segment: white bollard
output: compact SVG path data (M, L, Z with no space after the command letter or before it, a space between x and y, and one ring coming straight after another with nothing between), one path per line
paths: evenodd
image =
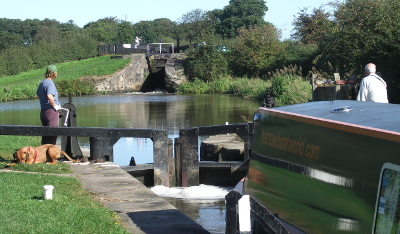
M50 185L45 185L44 187L43 185L44 192L44 196L46 200L51 200L53 197L53 192L54 186Z
M251 215L250 196L248 195L243 195L241 199L240 198L238 202L239 220L239 228L240 232L249 233L251 232Z

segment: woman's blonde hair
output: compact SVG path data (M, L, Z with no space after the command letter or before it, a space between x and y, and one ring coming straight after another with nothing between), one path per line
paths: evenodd
M47 78L56 78L57 76L57 72L53 72L51 73L46 73L45 76Z
M48 78L56 78L57 76L57 70L56 66L52 65L49 65L46 69L45 77Z

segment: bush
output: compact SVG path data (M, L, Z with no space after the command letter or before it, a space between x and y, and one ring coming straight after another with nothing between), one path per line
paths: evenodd
M178 93L182 94L187 93L204 94L208 93L219 94L233 94L256 100L264 100L266 93L266 88L271 86L271 82L258 79L236 78L226 77L212 82L206 82L196 79L192 82L189 82L178 86Z
M177 92L181 94L185 93L204 94L209 93L210 91L208 84L198 79L194 79L192 82L188 82L181 85L177 87Z
M294 104L308 102L312 97L311 87L308 81L304 81L302 77L294 76L287 75L285 76L277 76L272 79L272 95L279 106L282 106Z
M93 80L89 79L85 78L87 79L68 80L64 80L56 83L57 89L59 91L59 95L62 96L68 96L68 94L72 94L73 96L88 95L95 94L96 92L95 84Z
M262 26L254 26L247 29L244 28L238 29L238 36L232 46L229 55L229 65L235 76L259 77L267 71L276 67L278 57L282 52L281 44L278 39L278 31L272 24L267 24Z
M22 72L29 70L33 68L34 63L30 57L29 56L28 51L26 48L18 46L13 46L3 51L0 55L0 64L3 63L3 64L0 68L4 69L5 70L0 70L0 76L3 75L15 75Z
M206 42L206 44L200 45L196 48L192 49L188 54L188 58L185 64L185 71L190 79L199 79L203 81L212 81L224 76L228 74L228 63L224 55L225 52L220 51L219 46L212 42Z

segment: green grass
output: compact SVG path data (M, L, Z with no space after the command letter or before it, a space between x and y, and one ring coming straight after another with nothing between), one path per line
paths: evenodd
M82 188L80 183L76 178L41 174L9 173L0 173L1 198L0 201L0 233L128 233L121 224L119 216L116 213L105 208L98 202L94 201L88 192ZM53 200L43 200L43 185L54 185Z
M198 94L233 94L252 99L257 100L264 100L266 93L266 88L271 86L271 82L260 79L236 78L227 77L212 81L207 83L197 79L191 82L185 83L178 87L178 93L181 94L193 93Z
M31 146L35 147L41 145L41 137L35 136L14 136L0 135L0 142L2 142L0 149L0 169L8 167L7 164L11 163L13 159L13 153L18 149L25 146ZM18 164L8 168L9 169L17 171L21 171L38 172L45 173L68 174L73 172L68 165L63 163L59 163L54 165L46 164L40 163L42 164L31 164L33 165L25 164Z
M0 218L1 222L0 229L0 233L127 233L121 224L119 216L116 213L105 208L98 202L93 199L87 190L83 189L79 181L75 178L55 175L56 174L73 174L69 165L65 163L60 163L53 165L41 163L39 164L20 164L7 168L16 171L24 171L22 172L1 172L13 158L13 154L15 150L27 145L32 146L36 146L40 145L41 137L23 136L10 136L0 135L0 177ZM43 185L54 185L53 200L43 200ZM39 172L33 174L24 172Z
M102 56L89 59L64 63L56 64L58 71L58 76L54 83L63 82L71 82L77 81L82 78L100 77L113 74L119 70L123 69L130 61L130 59L111 59L111 56ZM43 68L22 73L17 75L0 77L0 101L23 100L36 98L36 90L38 85L44 78L45 67Z
M39 146L41 143L41 137L39 136L16 136L4 135L0 135L0 159L7 160L12 160L13 158L13 154L15 150L25 146Z
M213 81L205 82L199 79L196 79L190 82L182 84L178 87L178 94L187 94L191 93L200 94L232 94L255 100L265 100L267 88L271 88L272 95L279 106L308 102L312 97L311 87L309 82L298 76L280 75L268 80L265 80L257 78L242 78L224 77Z
M82 77L93 76L100 76L112 74L117 71L125 67L130 60L128 59L111 59L111 56L102 56L89 59L82 60L56 64L58 71L58 77L56 81L60 80L64 80L77 79ZM45 68L28 71L17 75L0 77L0 87L11 87L32 82L39 82L44 79Z

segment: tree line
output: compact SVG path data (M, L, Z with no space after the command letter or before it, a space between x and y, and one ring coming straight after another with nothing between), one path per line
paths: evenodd
M296 65L300 70L293 75L305 77L311 72L317 72L326 78L333 78L333 73L340 73L342 78L348 78L354 73L358 79L363 78L363 67L370 62L374 62L388 84L389 100L399 104L400 68L395 62L400 53L400 0L352 0L331 2L312 9L305 8L299 11L293 20L294 29L291 39L281 41L281 31L263 18L268 12L267 2L260 0L230 0L228 5L223 8L210 11L195 9L183 15L176 21L164 18L134 23L112 17L108 17L91 22L80 28L72 21L61 23L51 19L37 20L0 19L0 76L13 75L27 70L45 67L47 64L89 58L97 55L97 46L101 43L133 43L136 36L141 38L143 44L163 41L180 45L188 45L186 71L192 80L196 79L206 82L215 80L225 76L254 78L268 80L287 67Z

